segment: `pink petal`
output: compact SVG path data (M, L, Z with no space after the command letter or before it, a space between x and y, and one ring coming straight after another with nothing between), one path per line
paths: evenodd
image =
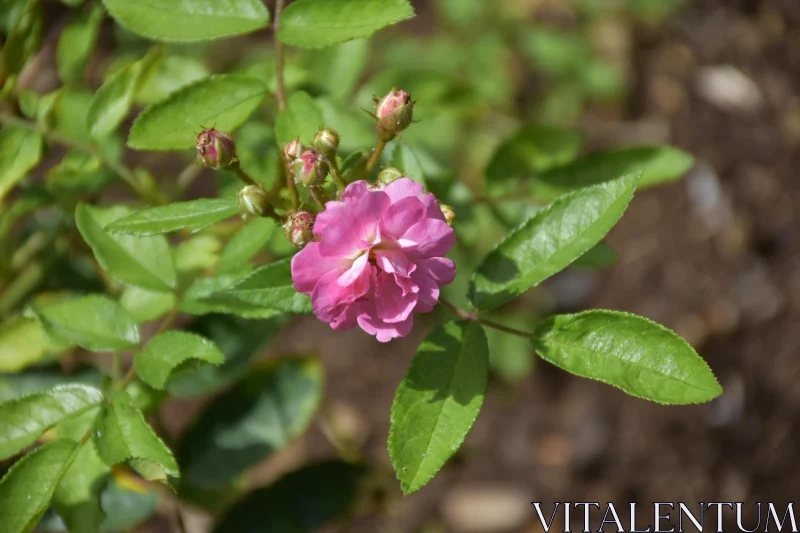
M306 294L310 294L319 280L327 273L333 271L337 273L346 269L349 263L346 259L334 257L324 257L320 255L320 243L312 242L300 251L292 258L291 265L292 277L294 285L297 291Z
M409 334L413 325L413 317L409 316L407 320L398 323L388 324L378 319L367 314L363 314L358 317L358 325L366 332L375 336L379 342L388 342L394 338L403 337Z
M375 306L376 316L380 319L387 323L395 323L404 321L410 316L416 305L418 297L415 292L406 292L397 283L394 275L383 272L378 274L374 300Z
M416 265L410 261L406 255L402 250L392 249L383 249L379 248L373 250L375 257L377 266L386 272L399 274L403 276L408 276L416 269Z
M319 279L311 295L313 311L320 320L331 323L337 321L347 307L356 301L369 291L371 283L360 283L347 286L340 286L337 282L340 273L331 271ZM368 268L374 270L371 264Z
M412 226L398 241L404 252L412 258L444 256L455 244L455 235L454 230L443 221L436 219L428 218Z
M390 204L390 199L386 194L380 191L370 191L355 199L351 200L350 209L345 212L340 212L336 221L329 221L325 227L322 236L320 254L328 256L341 256L353 258L359 251L363 250L379 238L378 222L383 212Z
M419 199L426 208L426 213L429 218L435 218L441 220L445 220L438 201L434 195L430 193L424 193L424 189L422 185L409 178L401 178L387 185L384 190L390 197L393 203L395 203L407 197L415 197Z
M381 219L381 226L386 234L395 238L399 238L412 226L425 218L425 207L419 199L415 197L409 197L398 200L386 209Z

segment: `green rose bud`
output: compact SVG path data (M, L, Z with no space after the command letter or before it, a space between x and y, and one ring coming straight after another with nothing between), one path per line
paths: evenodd
M267 192L259 185L249 185L238 191L238 200L241 211L244 215L256 216L261 217L268 213L271 207Z
M407 128L413 119L413 103L409 94L402 90L394 90L382 98L376 100L375 115L379 123L379 133L383 139L388 140L392 138L398 133Z
M228 167L236 160L236 148L233 139L227 135L212 128L202 131L197 137L196 144L199 162L210 168L217 169Z
M314 240L313 228L314 220L312 213L304 211L299 211L292 214L283 225L284 235L295 247L302 248Z
M448 225L452 227L454 223L456 218L456 214L454 208L446 204L440 203L440 207L443 215Z
M401 170L394 167L388 167L381 170L378 174L377 178L377 182L381 184L387 185L395 181L400 178L406 175Z
M335 130L328 128L323 128L317 132L313 140L313 148L320 154L329 159L335 158L340 141L340 136Z
M288 161L292 161L300 157L305 148L302 145L299 140L294 140L287 144L284 148L284 156Z
M315 151L311 149L306 149L292 164L292 173L296 183L302 184L306 186L314 186L321 185L324 181L328 173L329 167L326 161Z

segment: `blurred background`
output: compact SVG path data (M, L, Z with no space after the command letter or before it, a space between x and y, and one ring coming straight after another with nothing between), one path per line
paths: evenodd
M490 334L493 374L482 413L461 451L425 489L403 498L392 476L386 447L391 401L419 342L436 322L437 316L422 320L411 336L383 346L361 331L335 333L312 317L295 318L256 359L288 353L319 354L327 375L322 411L304 436L248 473L244 484L262 486L309 462L339 457L362 460L376 472L345 517L324 532L446 533L541 532L531 501L612 501L625 508L627 503L725 501L786 503L794 496L800 467L796 458L800 401L800 235L797 224L800 190L795 172L800 164L800 1L791 0L412 0L418 17L361 42L348 43L322 53L289 51L287 77L291 89L326 94L325 125L338 129L348 150L371 146L370 119L357 110L396 84L418 99L414 124L402 138L415 150L431 190L446 190L458 210L460 243L453 255L466 270L504 233L515 206L499 208L489 200L470 206L467 197L496 197L511 190L487 182L485 172L497 147L524 123L570 127L582 133L581 153L626 144L672 144L697 156L695 165L683 180L638 194L607 242L619 252L619 263L605 270L570 269L498 313L502 319L529 330L543 314L597 307L632 311L664 324L689 340L721 380L725 394L707 406L666 407L629 397L614 388L572 376L535 359L526 341ZM149 100L155 100L175 86L210 73L241 69L272 83L270 32L195 48L179 47L172 67L173 81L153 85ZM94 64L115 67L140 56L148 44L105 23ZM251 120L241 129L238 140L243 163L274 170L270 122ZM159 424L171 440L179 439L208 399L169 399ZM151 501L154 514L130 531L177 531L168 498ZM188 197L206 195L228 178L199 170L187 180ZM190 155L140 155L165 178L181 170ZM58 81L46 64L23 82L28 90L47 91ZM185 531L206 532L210 518L199 506L184 508ZM270 323L246 321L227 335L262 334L251 350L274 332ZM47 28L63 24L67 10L54 4L47 14ZM308 512L332 497L309 485ZM448 294L457 303L464 301L465 279L461 275ZM11 390L13 379L1 376L0 385ZM755 521L755 503L744 516ZM127 480L137 492L149 490Z

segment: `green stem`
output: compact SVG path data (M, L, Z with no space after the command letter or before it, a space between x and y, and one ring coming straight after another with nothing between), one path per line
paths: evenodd
M340 194L344 191L347 185L343 178L334 154L334 157L329 159L328 161L331 174Z
M476 313L467 311L458 307L441 297L440 296L439 301L441 303L460 318L466 320L478 323L483 325L506 333L525 338L533 338L534 334L505 326L489 320L478 317Z
M131 170L122 164L112 160L105 156L94 146L86 145L52 131L48 131L34 122L5 113L0 113L0 123L24 128L42 135L52 142L59 144L67 148L84 152L97 158L101 164L116 174L139 196L144 200L151 203L163 204L163 198L146 190L139 181Z
M382 138L379 138L376 145L367 161L364 172L364 179L368 178L376 168L382 154L388 142Z
M311 196L316 203L324 210L327 199L324 191L321 187L317 186L308 186L307 188Z
M273 29L274 31L274 37L276 60L276 98L278 103L278 107L281 111L286 109L286 97L284 79L284 51L283 44L278 37L278 31L280 27L280 17L286 0L277 0L275 8Z

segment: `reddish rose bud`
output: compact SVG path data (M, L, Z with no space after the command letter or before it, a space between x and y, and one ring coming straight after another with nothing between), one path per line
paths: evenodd
M227 135L212 128L203 131L197 136L196 145L199 161L206 166L211 168L218 169L230 166L236 159L236 151L235 144L232 138Z
M329 168L327 163L315 150L307 149L292 164L292 172L296 183L299 183L308 186L321 185L328 173Z
M317 132L313 140L313 147L319 154L324 155L327 159L335 158L340 141L340 136L335 130L328 128L323 128Z
M377 183L387 185L403 177L404 177L404 173L400 169L393 167L388 167L381 170L378 174L377 179Z
M313 228L314 220L312 213L304 211L299 211L292 214L283 225L284 233L287 238L295 247L302 248L314 240Z
M382 98L376 101L375 114L379 122L379 130L383 136L390 138L408 127L413 119L413 103L409 94L402 90L394 90Z
M440 203L440 207L443 215L448 225L452 227L454 223L456 218L456 214L454 208L446 204Z
M257 216L259 217L264 216L270 208L269 198L267 192L259 185L249 185L238 191L238 199L241 212L245 215Z
M294 140L287 144L284 148L284 156L288 159L286 160L292 161L300 157L305 148L302 145L299 140Z

